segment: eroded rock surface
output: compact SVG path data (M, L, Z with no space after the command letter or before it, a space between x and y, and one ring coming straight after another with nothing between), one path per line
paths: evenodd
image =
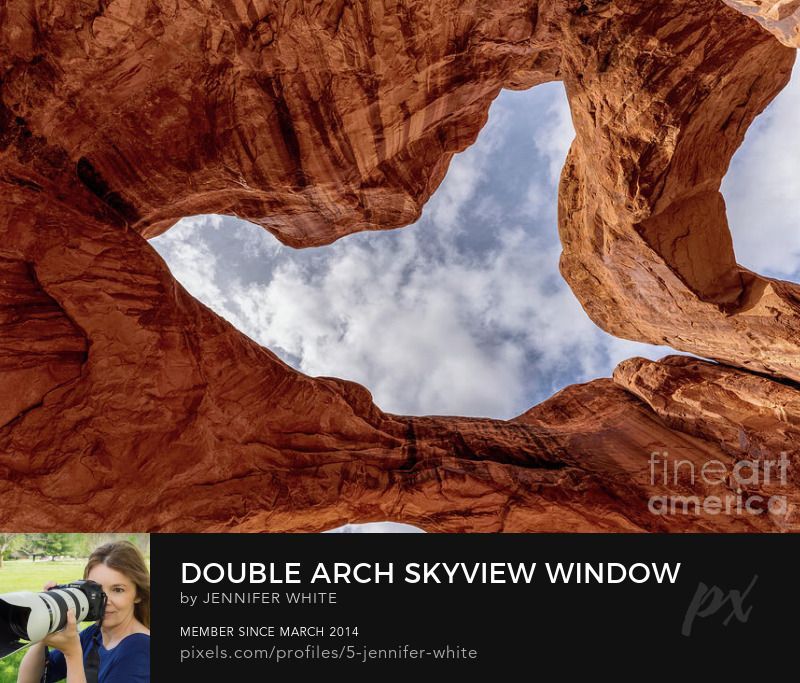
M720 2L451 2L270 3L265 0L111 2L11 0L0 7L0 398L0 527L15 530L319 530L349 521L397 520L434 530L780 531L799 528L795 445L799 420L798 286L761 277L737 266L718 185L749 124L787 82L795 54L749 18ZM322 245L357 230L391 228L411 223L442 179L453 154L474 141L500 88L525 88L557 78L566 84L577 135L562 175L560 197L561 271L593 320L614 334L693 352L726 365L697 360L625 361L611 378L568 388L514 420L392 416L379 411L365 388L342 380L305 377L187 295L146 240L186 214L233 213L256 222L292 246ZM782 508L660 514L652 501L677 496L720 499L732 496L782 496ZM730 474L738 461L775 462L786 451L787 476L740 486L729 476L711 481L696 474L711 461ZM657 477L652 453L687 463L673 476Z
M774 35L785 45L796 48L800 46L800 1L796 0L724 0L727 4L753 18Z

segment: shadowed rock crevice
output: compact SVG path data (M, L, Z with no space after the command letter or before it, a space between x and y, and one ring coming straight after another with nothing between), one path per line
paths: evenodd
M719 1L585 3L373 2L274 5L220 0L101 3L9 0L0 11L0 230L2 234L0 340L0 528L19 530L320 530L348 522L396 520L439 531L779 531L797 528L798 480L781 487L787 506L759 514L656 514L647 503L659 495L711 496L731 492L730 482L653 478L650 454L667 452L699 468L713 460L731 469L742 456L764 461L792 448L799 413L794 388L769 377L798 379L798 286L761 277L736 266L719 191L721 179L748 126L788 81L795 54L755 22ZM626 361L611 378L569 387L512 421L383 414L362 386L296 372L188 295L146 241L185 215L220 212L248 218L293 247L321 246L352 232L399 227L412 222L445 175L452 156L472 143L486 120L489 105L503 87L521 89L559 78L565 82L577 134L562 175L559 197L561 271L593 321L617 336L670 345L726 364L696 360ZM767 483L750 491L773 494Z
M79 376L87 355L86 339L59 307L39 286L28 262L0 256L0 358L0 425L6 425L41 404L47 394Z

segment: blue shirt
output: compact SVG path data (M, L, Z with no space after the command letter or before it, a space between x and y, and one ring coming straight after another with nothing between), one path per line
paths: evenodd
M150 683L150 635L135 633L124 637L112 650L99 645L100 658L98 683ZM46 683L55 683L66 678L66 663L63 653L57 650L50 650L48 654L48 667ZM98 624L93 624L79 633L85 662L86 655L90 647L97 647L90 643L98 629Z

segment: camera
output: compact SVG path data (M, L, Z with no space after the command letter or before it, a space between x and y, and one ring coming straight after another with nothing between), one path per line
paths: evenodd
M77 622L86 621L96 621L102 618L106 607L107 597L98 583L88 580L77 580L66 584L58 585L44 592L17 592L0 594L0 659L33 643L40 641L48 635L64 628L67 622L67 612L70 608L74 610Z

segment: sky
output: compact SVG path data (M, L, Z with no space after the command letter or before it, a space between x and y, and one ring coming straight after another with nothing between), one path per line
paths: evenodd
M557 178L574 134L562 84L554 83L523 92L504 91L491 106L489 120L474 145L454 158L446 177L415 224L402 229L350 235L327 247L298 250L283 246L265 230L235 218L189 217L153 241L179 281L192 293L255 340L272 349L293 366L310 375L331 375L359 382L370 389L378 406L387 412L418 415L435 414L512 418L569 384L609 375L618 361L633 355L663 356L668 350L622 341L605 334L590 321L558 272L559 245L556 222Z
M370 390L378 407L387 412L418 415L434 414L513 418L569 384L610 376L617 362L636 355L659 359L673 350L614 338L593 325L558 272L559 245L556 217L558 177L574 133L562 84L552 82L524 92L503 91L491 106L488 121L475 144L454 158L446 177L415 224L402 229L350 235L327 247L298 250L283 246L265 230L236 218L216 216L188 217L151 242L167 262L176 278L197 298L294 367L309 375L331 375L359 382ZM800 137L795 126L800 105L800 79L795 79L749 130L744 145L737 152L722 186L737 254L740 264L772 277L800 280ZM395 525L367 526L366 530L401 530Z
M800 110L800 79L797 66L790 83L755 121L748 131L744 143L736 153L722 185L722 192L727 205L729 225L732 233L737 260L740 264L758 273L783 280L800 281L800 129L797 124Z

